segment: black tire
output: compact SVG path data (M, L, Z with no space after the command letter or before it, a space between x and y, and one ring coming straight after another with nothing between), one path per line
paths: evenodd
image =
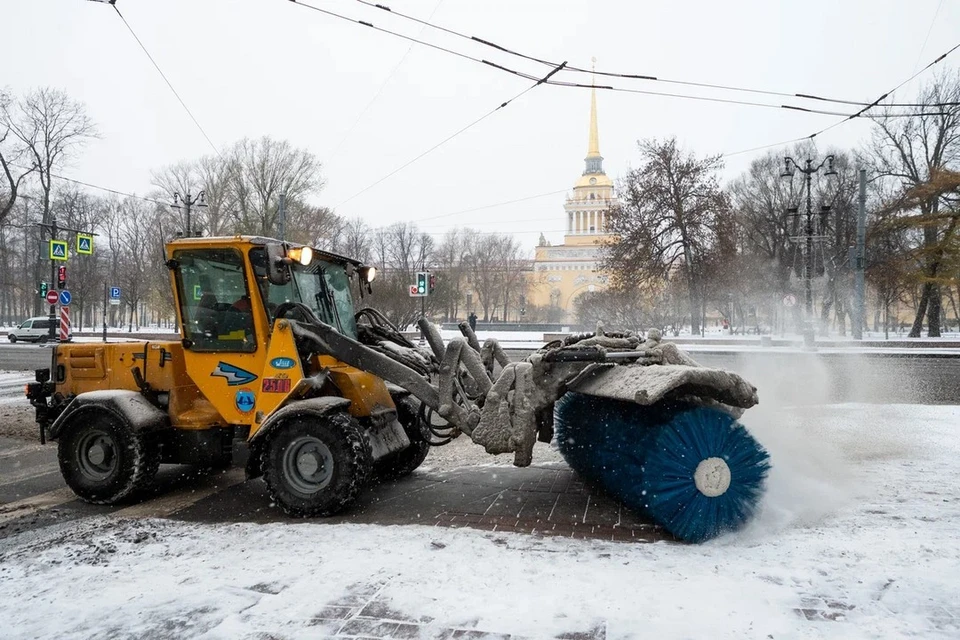
M395 400L398 412L398 418L411 443L409 447L378 462L375 468L376 477L382 481L392 481L408 476L422 464L428 455L431 448L430 444L424 439L423 431L420 427L420 421L419 412L420 402L410 396Z
M48 340L48 336L46 335L42 335L38 337L36 341L39 344L45 344Z
M105 411L88 411L75 416L60 434L58 449L59 466L63 477L70 488L84 501L95 504L115 504L131 497L151 485L159 466L159 448L153 435L135 432L119 418Z
M311 416L299 417L277 427L268 437L261 454L261 467L271 498L289 515L303 517L333 515L350 505L367 483L372 469L372 453L368 442L357 422L346 413L335 413L320 417Z
M15 343L17 342L17 338L16 336L12 334L8 334L8 338L10 343Z

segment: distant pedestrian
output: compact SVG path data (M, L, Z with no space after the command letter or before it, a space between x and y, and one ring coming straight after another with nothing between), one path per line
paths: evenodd
M477 315L471 311L468 317L468 322L471 330L476 330L477 319Z

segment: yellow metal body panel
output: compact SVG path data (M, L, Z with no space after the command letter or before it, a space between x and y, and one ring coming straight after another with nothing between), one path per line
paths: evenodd
M395 405L383 380L374 375L344 364L330 368L330 377L343 396L352 401L347 411L355 417L367 417L388 409L394 409Z
M250 430L250 438L256 433L264 419L294 397L302 394L303 389L297 387L303 378L301 362L296 347L292 329L286 320L280 319L275 324L270 336L265 365L256 403L255 421Z
M106 389L138 389L133 373L134 367L139 368L145 382L158 391L168 391L174 386L175 374L172 364L173 351L183 349L179 343L156 342L144 343L125 342L121 343L80 343L59 345L55 348L57 369L63 366L63 379L55 377L57 392L68 395Z

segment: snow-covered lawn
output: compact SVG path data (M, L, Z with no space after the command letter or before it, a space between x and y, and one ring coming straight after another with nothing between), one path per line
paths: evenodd
M701 546L584 541L423 526L324 525L322 521L261 525L203 525L164 520L93 519L0 541L0 638L252 638L257 637L318 638L378 626L380 637L403 632L424 638L459 628L538 638L600 629L610 638L796 638L960 637L960 407L846 405L748 411L745 421L770 451L774 464L762 513L748 529Z

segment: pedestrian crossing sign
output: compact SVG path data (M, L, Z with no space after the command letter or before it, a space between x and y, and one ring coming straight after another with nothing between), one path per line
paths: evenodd
M66 241L50 240L49 251L50 260L57 260L66 261L68 258L68 244Z
M77 253L83 255L93 255L93 238L91 235L83 234L77 234Z

